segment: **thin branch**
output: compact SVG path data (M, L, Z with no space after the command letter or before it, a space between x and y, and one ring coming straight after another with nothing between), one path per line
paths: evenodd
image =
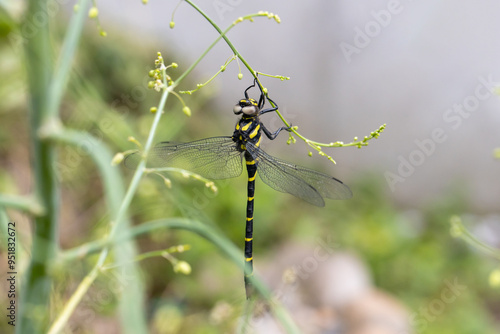
M18 210L24 212L28 213L36 217L43 216L45 213L45 209L41 205L41 204L36 201L34 197L30 196L9 195L5 194L0 194L0 205L6 208L10 208Z

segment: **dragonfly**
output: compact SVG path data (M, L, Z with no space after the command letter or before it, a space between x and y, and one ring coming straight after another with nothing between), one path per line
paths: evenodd
M223 136L207 138L185 143L167 142L159 142L148 155L148 167L154 168L175 167L191 171L211 180L227 179L240 176L245 164L248 176L247 189L246 223L244 242L244 257L245 261L244 278L245 289L247 300L251 297L254 289L250 278L253 274L253 239L255 183L257 173L263 182L275 190L293 195L313 205L321 207L325 206L325 198L336 200L342 200L352 198L352 193L348 186L341 181L333 177L277 158L266 153L260 146L263 133L268 139L274 140L282 130L290 131L290 127L280 127L274 132L269 131L261 121L259 116L278 110L278 105L264 94L256 79L244 92L244 98L239 100L233 108L234 115L241 115L232 136ZM136 167L141 157L139 152L134 152L126 157L124 162L126 166L132 169ZM259 101L249 97L248 91L257 85L260 90ZM264 109L266 99L273 103L274 107Z

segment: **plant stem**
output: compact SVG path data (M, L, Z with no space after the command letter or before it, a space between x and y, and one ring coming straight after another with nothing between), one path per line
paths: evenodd
M47 114L47 118L59 118L59 108L70 73L71 65L75 57L76 52L80 37L82 33L85 21L87 17L87 10L90 0L81 0L79 6L79 10L73 17L69 24L61 50L61 52L53 75L49 89L49 97Z
M11 208L25 212L30 214L34 216L43 216L45 213L44 208L33 198L29 196L8 195L4 194L0 194L0 205L7 208Z
M97 277L99 272L97 267L94 267L92 271L85 277L76 290L72 295L66 304L63 313L58 317L49 330L47 334L56 334L60 332L64 327L69 319L69 318L78 305L81 300L85 295L87 291Z
M115 238L126 232L118 233L124 220L128 208L131 202L145 169L146 159L147 154L152 147L153 139L166 103L169 93L169 89L164 89L163 93L152 124L151 129L144 148L144 156L137 168L125 195L122 200L116 215L111 223L111 230L106 239L109 242L106 244L116 243ZM102 249L97 261L93 268L82 281L77 289L63 309L60 315L58 316L51 329L51 333L59 333L54 329L61 329L67 321L99 273L107 257L109 251L108 246ZM126 333L134 333L134 330L130 328L123 328ZM164 83L166 88L166 81L164 74ZM108 163L112 160L110 156Z
M62 143L78 146L84 143L88 145L90 157L94 160L102 180L106 204L110 212L111 220L124 231L129 229L131 224L127 217L123 217L118 220L117 215L124 196L124 192L121 173L116 168L111 166L112 154L104 144L87 133L59 128L54 128L49 139ZM121 265L122 269L127 271L128 280L123 282L124 285L131 281L133 285L124 289L120 301L120 312L122 320L122 326L126 326L123 332L141 332L147 329L144 309L141 305L144 301L144 288L139 274L139 270L136 263L130 263L128 260L136 255L137 251L133 242L119 242L108 236L109 241L115 245L115 261L117 265ZM68 308L63 310L66 321L73 311L72 304L76 301L72 296L72 301L68 303ZM56 322L61 325L61 315ZM99 272L94 270L88 277L92 277L93 273ZM85 279L86 284L93 280ZM99 260L103 261L107 258L104 256ZM86 285L82 285L79 289L84 289Z
M472 246L497 259L498 260L500 260L500 250L490 246L484 243L478 239L464 226L462 222L460 222L456 224L460 229L462 233L460 236L462 239Z
M198 222L183 218L171 218L167 219L164 219L141 224L133 227L127 232L116 237L115 242L122 242L130 239L134 239L140 236L154 231L158 229L163 229L167 228L174 229L188 228L188 227L198 223ZM81 246L61 252L59 255L59 260L62 264L86 257L90 254L100 251L102 249L111 245L111 240L108 238L102 238L104 239L88 242Z
M34 231L30 263L28 268L23 278L23 288L20 294L19 311L19 321L16 327L16 333L38 333L44 330L49 322L49 312L33 312L38 309L48 309L52 283L52 279L49 273L49 266L56 257L57 243L59 194L53 164L56 160L56 153L54 149L48 142L40 140L37 134L48 113L48 90L53 66L51 53L48 20L40 22L36 19L40 13L47 13L47 0L29 0L26 15L20 31L31 31L30 35L25 37L25 50L30 99L30 134L32 145L32 161L34 165L34 190L37 202L44 208L45 214L35 218L33 223ZM39 22L35 26L34 22Z

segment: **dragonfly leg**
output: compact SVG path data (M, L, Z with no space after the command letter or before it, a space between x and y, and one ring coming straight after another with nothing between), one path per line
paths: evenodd
M271 132L263 125L265 124L261 124L261 127L265 134L270 140L274 140L282 130L291 131L291 125L288 127L281 127L277 130L275 132Z
M259 115L262 115L266 113L278 110L278 106L273 100L268 97L268 100L274 104L275 106L275 107L264 109L259 112ZM263 92L262 94L261 92L261 98L265 97L264 96Z
M248 101L249 97L248 94L248 90L249 90L254 87L255 87L257 81L256 80L255 78L254 81L252 85L247 88L244 92L245 97Z

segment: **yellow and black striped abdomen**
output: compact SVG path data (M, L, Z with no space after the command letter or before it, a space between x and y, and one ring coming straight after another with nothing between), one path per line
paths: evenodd
M246 222L245 237L244 249L245 263L245 274L244 278L247 298L249 298L252 293L252 287L249 281L249 277L253 275L253 256L252 252L253 234L253 218L254 208L255 186L255 181L257 170L257 166L256 161L251 159L249 154L245 154L248 177L247 200Z
M250 281L250 278L253 274L253 226L254 220L253 216L254 210L255 184L255 180L257 172L257 163L252 156L246 149L247 142L252 142L257 148L260 144L261 136L261 126L258 117L243 116L236 126L233 136L233 140L235 140L240 151L244 153L248 175L247 196L246 225L244 243L245 271L244 280L247 299L252 295L253 288Z

